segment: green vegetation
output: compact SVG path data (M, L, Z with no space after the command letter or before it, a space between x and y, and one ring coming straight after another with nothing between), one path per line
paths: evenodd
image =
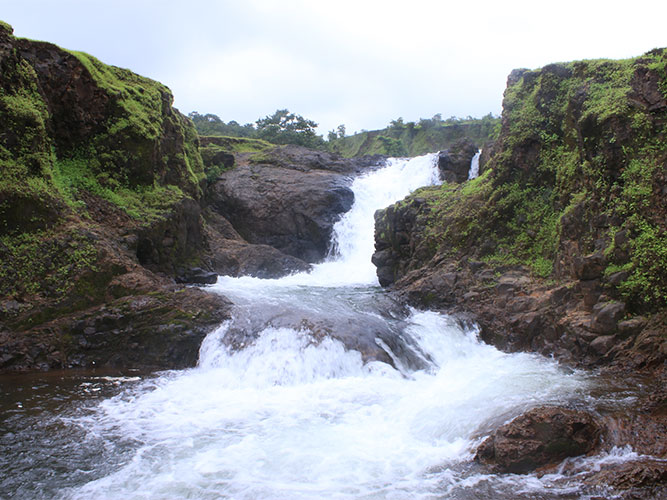
M93 238L85 232L81 226L74 226L64 231L47 230L22 233L10 236L6 235L0 237L3 258L0 262L0 296L11 298L26 295L41 295L47 298L60 299L74 287L79 276L85 271L96 271L97 253Z
M166 185L140 186L133 189L120 185L117 180L111 177L105 172L101 172L95 175L89 164L89 160L77 158L55 161L53 180L55 186L64 198L69 206L75 209L80 208L85 210L85 205L78 197L79 191L84 191L102 198L112 203L132 217L145 223L149 223L164 216L173 204L185 197L182 191L177 185Z
M256 131L253 125L249 123L241 126L238 122L232 120L227 123L223 122L216 114L201 114L195 111L188 114L188 116L193 122L200 136L213 136L236 137L240 138L244 137L248 138L255 137Z
M210 136L246 138L252 138L278 145L294 144L314 149L326 149L326 143L322 137L316 133L317 124L313 121L292 113L287 109L279 109L274 114L258 120L254 124L239 125L235 120L226 123L214 114L208 114L202 115L194 111L188 115L193 122L200 136Z
M329 149L348 157L375 154L381 154L393 156L416 156L448 148L454 143L463 138L469 138L480 147L493 141L498 134L500 119L490 114L480 119L475 119L470 117L463 119L453 117L443 120L439 114L430 119L420 119L417 123L411 122L405 123L402 118L392 121L390 125L384 129L375 131L365 131L345 137L344 127L337 132L329 131Z
M384 129L375 131L365 131L347 136L345 125L339 125L336 130L328 131L327 141L315 133L316 123L301 116L291 113L285 108L252 124L239 125L235 120L226 123L214 114L202 114L195 112L189 114L201 137L212 136L263 139L274 144L294 144L316 149L324 149L349 157L378 154L393 156L416 156L447 148L462 138L469 138L480 147L494 140L499 131L500 119L490 114L480 119L451 117L443 121L439 114L430 119L421 119L416 123L412 122L404 123L402 118L392 121L390 125Z
M87 54L63 51L52 45L44 50L52 50L68 64L45 68L33 64L29 51L10 50L3 55L0 91L0 245L0 295L29 303L54 301L64 308L86 306L102 297L119 264L101 260L106 253L100 240L89 202L98 209L101 198L137 221L136 227L164 224L169 214L182 199L201 197L200 183L205 174L198 146L198 136L191 122L171 108L172 95L165 86L124 69L108 66ZM77 86L67 86L69 74L53 75L59 71L70 72L72 66L80 72ZM10 30L3 24L0 28L3 37ZM43 85L43 78L49 78L50 85Z
M569 269L554 267L554 263L568 256L563 245L568 240L578 241L580 255L598 252L604 244L608 276L618 270L628 271L628 277L617 289L633 310L654 309L667 305L667 211L663 190L666 175L667 135L664 109L652 110L636 101L634 83L648 72L657 76L661 93L667 84L667 55L665 50L655 50L637 59L614 61L602 60L553 65L534 71L522 70L513 74L514 80L505 93L502 128L489 174L460 186L445 185L431 190L427 198L430 204L429 233L437 248L450 255L473 255L495 265L525 265L538 276L568 273Z

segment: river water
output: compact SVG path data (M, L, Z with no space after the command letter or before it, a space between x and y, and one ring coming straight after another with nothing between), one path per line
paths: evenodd
M229 297L235 304L233 318L204 339L197 368L148 375L83 373L55 373L1 378L0 498L127 499L306 499L579 498L576 486L558 486L557 476L489 476L472 462L475 447L494 428L534 405L578 403L589 400L598 383L590 374L561 368L553 361L531 354L505 354L479 341L475 330L437 312L412 310L393 302L379 286L370 259L373 249L373 214L418 187L438 182L434 155L407 160L389 160L386 167L354 180L355 204L336 226L331 258L310 272L273 280L222 277L209 290Z

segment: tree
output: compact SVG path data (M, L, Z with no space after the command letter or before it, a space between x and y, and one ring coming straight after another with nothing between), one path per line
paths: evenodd
M266 140L275 144L295 144L313 148L324 148L325 145L322 137L316 134L317 123L313 121L296 114L290 113L288 109L279 109L274 114L261 119L257 120L256 125L257 133L257 137Z
M338 126L337 129L338 138L344 138L346 134L346 129L344 124L342 124Z

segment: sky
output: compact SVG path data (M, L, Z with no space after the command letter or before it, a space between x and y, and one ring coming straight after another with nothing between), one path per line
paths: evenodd
M283 108L317 122L322 135L344 123L348 132L382 128L398 117L410 122L440 114L445 118L499 114L507 76L513 68L537 68L550 63L593 58L624 58L637 56L653 48L667 46L667 3L663 0L606 1L562 0L555 2L532 1L436 0L159 0L0 0L0 19L12 25L16 36L48 41L68 49L84 51L109 64L123 67L166 84L175 95L175 106L185 114L193 111L217 114L223 121L253 122Z

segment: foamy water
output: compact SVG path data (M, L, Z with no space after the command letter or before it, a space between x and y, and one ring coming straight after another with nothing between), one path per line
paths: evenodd
M480 440L497 426L535 405L566 402L584 397L591 382L585 374L560 369L556 363L532 354L505 354L479 341L476 329L465 329L452 318L430 311L408 310L392 302L378 286L370 258L373 251L373 213L408 194L417 187L438 182L434 154L411 160L390 160L387 167L353 181L355 204L335 227L335 253L312 271L275 280L221 277L209 290L229 297L235 304L233 317L204 339L197 368L167 372L140 381L112 379L123 388L116 395L61 413L54 424L77 436L77 461L69 464L45 487L24 487L37 498L104 499L364 499L513 498L522 487L549 489L534 476L516 484L472 470L469 463ZM366 335L391 364L367 358L349 346L350 333Z

